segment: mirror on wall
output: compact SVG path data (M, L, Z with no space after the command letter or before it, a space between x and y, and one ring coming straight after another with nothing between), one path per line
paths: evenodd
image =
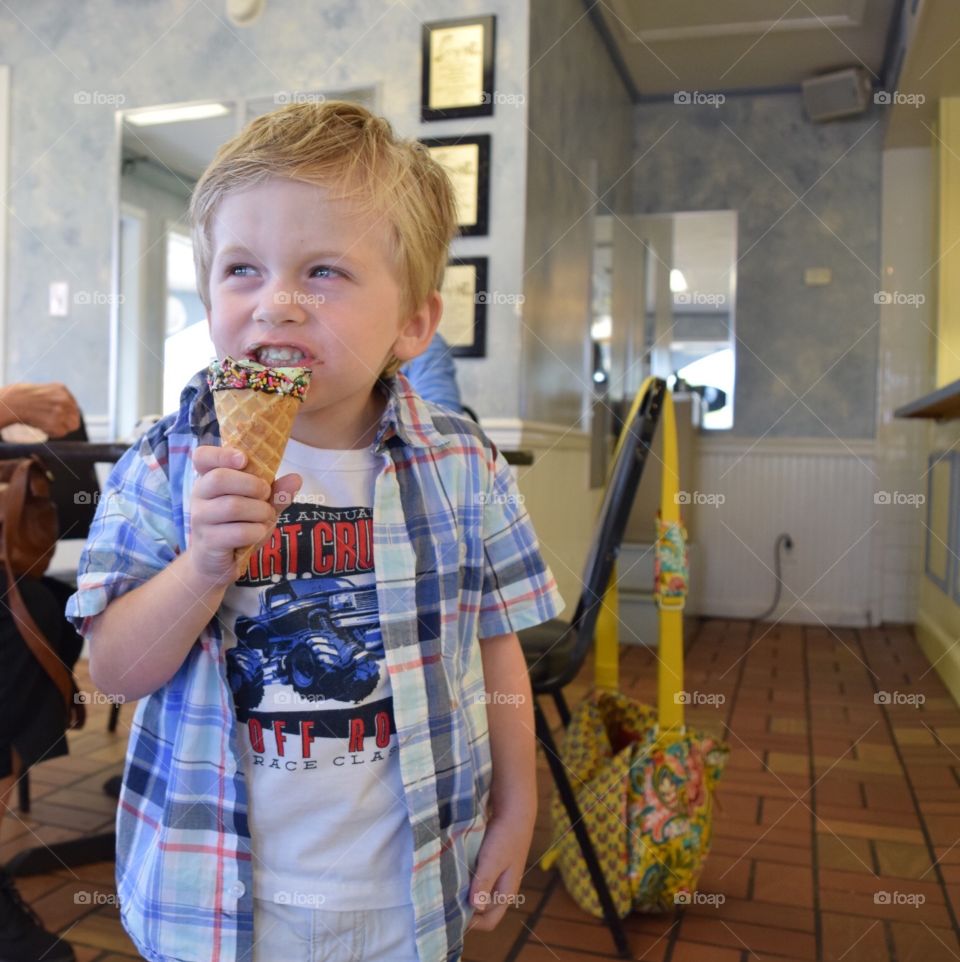
M290 102L337 99L354 101L377 110L375 88L340 91L301 91L276 93L264 96L172 104L117 111L117 122L120 176L117 187L113 295L114 310L111 344L110 437L128 439L139 421L145 417L161 416L177 409L180 393L192 374L207 365L214 355L204 308L196 289L188 210L192 189L220 146L237 133L250 120Z
M728 429L733 427L735 366L735 318L737 259L737 216L735 211L672 213L673 253L668 281L672 311L672 331L667 362L670 372L703 397L702 426L707 429Z
M735 333L737 218L735 210L680 212L644 215L603 215L596 217L592 267L591 370L595 393L613 405L629 403L647 375L666 377L673 388L694 390L702 396L702 427L709 429L732 428L735 372Z
M643 349L650 373L667 378L674 389L695 391L702 396L702 427L706 429L728 429L733 426L736 353L735 317L737 265L737 212L723 211L689 211L639 216L635 221L647 252L644 267Z

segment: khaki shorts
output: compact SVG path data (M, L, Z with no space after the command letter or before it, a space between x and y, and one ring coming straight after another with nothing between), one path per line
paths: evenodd
M411 904L363 911L333 911L273 902L254 898L254 936L253 962L377 962L419 962L416 946L413 908Z

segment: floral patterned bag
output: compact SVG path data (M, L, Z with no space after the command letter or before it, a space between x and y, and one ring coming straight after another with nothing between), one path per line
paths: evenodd
M658 707L646 706L617 692L599 691L578 706L572 714L560 754L620 918L634 910L657 912L687 902L699 879L711 842L713 790L727 760L728 746L707 735L687 730L684 724L682 619L688 580L686 533L679 516L677 441L672 398L668 391L664 396L663 425L664 434L661 503L656 532L655 591L660 612ZM552 802L555 850L566 889L584 910L600 918L604 914L564 806L556 792Z
M657 911L671 908L695 889L711 842L712 793L727 757L727 747L710 737L694 733L657 735L657 711L617 692L598 692L576 707L566 732L561 755L619 916L624 917L632 910ZM568 892L583 909L598 918L604 915L562 802L556 795L551 805L560 870Z

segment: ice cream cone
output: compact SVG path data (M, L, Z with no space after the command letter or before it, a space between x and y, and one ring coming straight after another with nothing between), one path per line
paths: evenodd
M273 369L227 358L212 365L210 380L222 444L241 450L248 458L245 471L273 484L309 381L309 369ZM236 550L237 563L245 565L255 546Z
M237 448L247 454L248 462L244 470L273 484L301 402L293 397L247 389L243 390L226 390L214 392L214 401L223 445Z

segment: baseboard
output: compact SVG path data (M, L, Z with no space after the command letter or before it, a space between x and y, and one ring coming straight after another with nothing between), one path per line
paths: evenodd
M867 612L851 606L835 605L822 605L815 607L809 604L796 604L791 608L792 598L780 604L769 620L790 624L808 625L814 627L869 627ZM753 620L768 607L771 599L758 598L754 600L720 600L700 599L696 613L702 618L714 617Z
M957 639L952 638L932 619L921 610L918 613L916 625L916 636L921 647L956 703L960 706L960 644Z

